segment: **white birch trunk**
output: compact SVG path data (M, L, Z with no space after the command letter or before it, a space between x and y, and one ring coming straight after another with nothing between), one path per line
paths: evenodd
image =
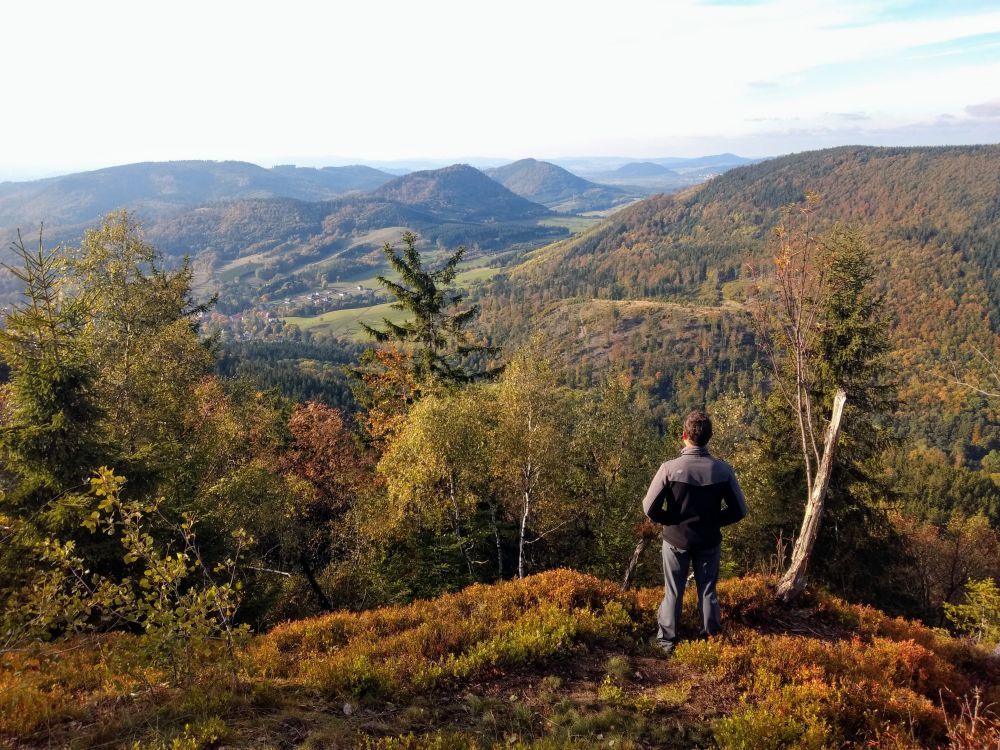
M525 539L527 527L527 522L530 510L530 494L525 490L523 498L523 510L520 527L518 558L518 579L524 579L524 561Z

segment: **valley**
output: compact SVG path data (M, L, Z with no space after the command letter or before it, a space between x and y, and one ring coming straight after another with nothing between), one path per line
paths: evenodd
M487 340L515 347L544 330L578 381L588 385L621 365L659 397L665 410L735 388L754 388L752 335L740 309L753 289L746 268L762 256L785 208L811 190L822 196L816 219L822 224L863 224L885 270L885 292L894 303L893 334L902 363L903 413L928 400L947 373L927 379L925 363L970 360L971 346L989 349L996 336L981 325L985 309L995 330L999 302L996 200L997 147L882 149L846 147L750 163L730 154L687 160L561 161L601 184L544 161L525 159L483 172L463 164L395 176L365 167L263 169L246 164L186 162L129 166L31 183L0 185L0 216L6 221L59 204L46 228L46 239L73 238L87 214L119 205L135 210L150 241L170 257L192 256L200 296L219 296L208 328L249 341L266 329L269 337L302 336L361 341L358 322L399 321L375 277L387 271L381 248L412 230L431 265L460 245L468 247L457 281L483 309L480 326ZM942 444L970 439L977 419L970 410L941 404L931 412L951 412L937 430ZM726 173L672 194L643 199L640 183L647 179L702 179L718 170ZM4 280L0 291L10 301L14 287Z

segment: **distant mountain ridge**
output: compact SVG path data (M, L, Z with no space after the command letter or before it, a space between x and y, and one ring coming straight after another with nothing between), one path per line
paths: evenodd
M69 240L107 213L120 208L132 209L148 220L197 206L217 202L281 198L310 201L330 200L352 193L371 192L398 177L394 174L364 165L319 168L284 165L266 168L244 161L181 160L177 161L135 163L29 181L0 182L0 227L8 236L16 226L29 230L44 221L53 239ZM521 197L563 213L602 210L618 206L652 190L681 187L701 180L700 172L675 184L643 184L636 190L625 184L597 184L575 169L568 171L563 166L531 159L485 171ZM727 154L689 159L671 158L646 160L690 171L711 163L718 169L749 161L735 155ZM608 164L620 167L627 159L577 160L583 165ZM432 174L441 170L422 170L413 174Z
M619 177L641 177L664 176L674 176L677 174L663 165L652 162L631 162L614 170L613 174Z
M761 161L726 153L692 158L675 157L636 159L612 157L560 160L560 164L582 177L607 186L612 186L637 194L646 196L663 192L673 192L699 184L731 169Z
M235 161L174 161L137 163L27 182L0 182L0 227L35 225L42 221L51 226L74 226L94 221L109 211L124 207L137 210L147 217L158 217L177 210L211 202L279 197L310 201L326 200L352 192L371 190L392 179L392 175L361 165L341 167L309 168L282 166L267 169L251 163Z
M696 168L730 168L752 164L762 161L761 159L742 157L732 153L717 154L694 157L672 157L647 160L672 169L679 168L689 169Z
M45 244L77 244L85 228L96 225L102 215L83 220L94 209L113 210L123 206L135 212L149 241L169 256L191 255L205 288L219 290L229 310L253 306L264 285L282 295L292 289L317 288L327 280L376 274L384 262L380 249L385 242L396 242L407 229L420 235L422 247L434 250L468 245L473 255L515 248L533 248L569 233L546 207L522 198L467 164L393 177L365 167L306 169L279 166L268 170L245 163L174 163L117 168L41 182L39 203L78 188L92 198L95 184L117 184L117 191L103 191L104 200L123 201L103 204L96 200L80 201L54 218L45 213ZM270 196L269 189L290 191L295 186L301 195L323 194L366 182L377 186L322 201ZM14 278L0 273L0 301L11 301L21 288ZM233 194L249 196L185 206L176 194L212 198ZM144 202L135 200L137 184L156 200ZM12 202L22 185L4 185ZM5 229L9 240L14 227Z
M713 169L718 171L759 162L764 159L743 157L732 153L724 153L692 157L574 157L553 159L553 162L574 173L589 178L593 175L610 173L630 163L651 163L677 171L688 171L700 169Z
M373 191L320 202L308 202L291 199L253 199L214 203L185 210L151 223L147 233L162 250L169 253L194 252L209 248L223 259L263 252L307 250L312 255L318 246L329 251L350 243L350 238L388 227L406 227L418 232L428 241L441 241L449 245L478 243L486 248L495 248L502 237L517 237L516 242L560 235L558 231L537 226L537 221L550 213L545 207L517 196L479 171L466 165L454 165L442 169L417 172L390 180Z
M582 178L559 166L548 162L527 158L496 168L484 170L487 175L518 195L546 206L553 210L567 213L608 209L634 200L636 196L625 189L598 184Z
M396 177L365 166L310 168L283 166L266 169L249 163L188 161L134 164L26 183L0 183L0 226L30 228L45 220L47 241L75 243L85 227L94 225L106 212L124 207L136 212L150 237L165 253L197 255L207 249L221 258L285 249L326 247L356 235L391 226L408 227L449 244L479 244L490 249L507 240L528 242L565 233L536 225L549 211L544 206L524 199L468 165L456 165ZM25 220L24 213L38 214L34 220Z

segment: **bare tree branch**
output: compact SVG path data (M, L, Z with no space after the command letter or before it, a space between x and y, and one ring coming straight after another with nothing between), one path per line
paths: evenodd
M576 515L569 518L540 534L536 535L534 539L530 540L525 540L524 544L534 544L550 534L576 520L580 516Z

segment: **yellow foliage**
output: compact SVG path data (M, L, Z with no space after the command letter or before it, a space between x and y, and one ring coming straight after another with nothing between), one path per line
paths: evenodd
M50 724L88 716L86 705L79 697L86 696L89 701L110 698L133 689L149 675L137 670L130 677L120 673L102 657L102 651L120 652L118 657L127 656L132 638L121 636L103 636L95 639L82 639L71 646L50 646L34 645L0 654L0 734L28 735Z
M365 695L426 689L439 684L465 679L490 667L530 662L549 657L580 640L618 639L632 632L639 616L635 595L623 593L612 584L568 570L554 570L523 580L490 585L477 584L437 599L357 614L337 613L309 620L284 624L258 639L251 649L251 659L262 676L297 679L330 695Z

